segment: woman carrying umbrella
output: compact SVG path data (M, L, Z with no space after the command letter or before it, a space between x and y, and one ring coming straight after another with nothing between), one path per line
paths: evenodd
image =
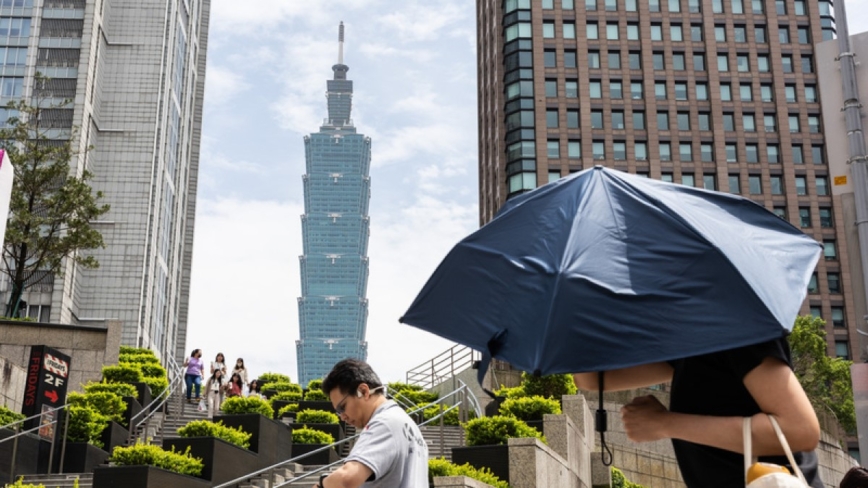
M672 382L670 408L666 408L653 396L638 397L622 408L621 413L626 434L633 442L646 442L671 438L683 479L688 487L731 487L744 486L744 476L742 422L744 417L751 417L753 452L761 461L784 465L788 462L766 413L774 415L795 455L796 461L810 486L820 488L824 486L817 473L817 456L813 451L818 445L820 433L819 422L807 396L792 371L790 352L786 339L782 338L754 345L667 362L656 363L605 372L604 389L608 391L631 389L668 382ZM579 389L598 391L598 373L581 373L573 375Z

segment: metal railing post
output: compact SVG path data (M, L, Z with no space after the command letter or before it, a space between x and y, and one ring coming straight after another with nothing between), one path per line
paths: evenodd
M17 457L18 439L22 424L19 423L15 425L15 437L13 441L12 455L12 459L10 469L10 476L9 483L15 483L14 475L16 464Z
M444 407L443 403L440 403L439 433L440 441L440 455L445 457L445 441L444 416L445 418L444 411Z
M63 434L61 450L61 454L59 464L59 473L63 475L63 468L65 456L65 449L67 441L68 435L68 425L70 416L68 411L64 411L64 417Z
M52 470L53 462L55 447L55 443L57 435L56 436L56 432L52 437L50 444L49 460L47 474L52 474ZM41 417L40 422L41 424Z

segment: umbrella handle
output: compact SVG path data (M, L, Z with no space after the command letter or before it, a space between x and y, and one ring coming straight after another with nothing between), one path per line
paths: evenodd
M607 430L607 412L604 408L604 372L600 371L598 374L599 400L599 409L596 411L595 426L596 431L600 433L601 449L601 459L604 466L611 466L613 462L613 454L605 440L605 433Z

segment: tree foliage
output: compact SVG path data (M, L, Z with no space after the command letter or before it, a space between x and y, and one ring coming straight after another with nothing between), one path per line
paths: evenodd
M855 432L856 426L855 411L850 370L851 361L838 358L831 358L826 354L827 346L824 327L825 323L820 317L801 316L797 319L789 340L795 374L816 410L830 412L835 416L842 427L848 432Z
M78 253L84 251L105 247L101 233L90 224L109 210L109 206L98 202L103 196L101 192L94 193L89 184L92 174L86 170L71 171L70 161L76 154L71 146L76 137L75 129L61 135L49 116L50 112L66 105L47 105L50 94L41 89L47 79L38 77L33 105L24 100L9 103L6 108L11 116L4 127L0 128L0 148L6 151L14 167L14 180L3 251L3 266L1 271L9 277L13 286L5 315L15 317L22 292L28 288L62 274L63 259L71 259L84 268L96 268L100 265L93 256Z

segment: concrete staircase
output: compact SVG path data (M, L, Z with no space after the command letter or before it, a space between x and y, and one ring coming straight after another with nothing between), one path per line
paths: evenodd
M72 488L77 478L79 482L79 488L91 488L93 475L90 473L85 474L62 474L40 475L23 475L23 483L28 484L43 485L47 488ZM20 477L16 476L16 479Z
M282 486L298 488L312 488L319 478L322 473L330 473L337 469L340 465L338 465L330 469L312 474L298 481L287 484L283 484L287 481L302 475L305 473L310 473L322 467L320 466L306 466L299 464L291 463L279 469L274 470L274 473L270 474L266 473L255 478L246 483L241 483L238 488L272 488L283 485Z
M441 448L441 431L439 425L427 425L419 428L427 444L429 453L429 458L435 458L444 457L448 460L451 460L451 447L460 447L465 445L464 431L462 427L458 426L443 426L442 449Z

